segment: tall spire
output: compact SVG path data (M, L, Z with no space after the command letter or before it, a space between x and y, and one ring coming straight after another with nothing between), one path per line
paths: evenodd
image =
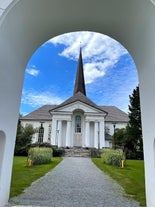
M82 54L81 48L80 47L80 52L79 57L77 70L76 77L76 79L74 87L74 95L78 92L80 91L82 93L86 96L85 84L84 77L83 67Z

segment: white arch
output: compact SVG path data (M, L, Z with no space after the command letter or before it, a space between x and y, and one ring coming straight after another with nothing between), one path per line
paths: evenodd
M4 172L3 173L4 169L3 167L4 159L4 152L6 140L5 133L2 131L0 131L0 159L1 157L0 162L0 190L3 190L3 185L4 187L5 183L3 183L3 179L2 178L4 177L2 176Z
M155 17L155 6L148 0L98 0L97 3L93 0L80 0L76 1L70 0L15 0L10 4L11 0L2 0L0 4L0 67L0 95L1 99L0 116L0 129L6 134L6 143L4 149L3 169L7 169L7 174L2 172L2 176L5 182L5 187L0 192L0 199L1 207L8 201L11 174L12 160L17 122L25 67L28 60L37 47L50 38L66 32L79 31L92 31L102 33L112 37L117 40L126 47L134 59L138 69L140 84L140 89L142 116L143 133L144 141L145 167L146 181L147 207L155 207L155 202L154 198L155 192L155 169L152 168L154 161L154 153L152 149L152 145L154 138L155 100L154 96L155 86L155 60L154 56L155 52L155 29L154 25Z

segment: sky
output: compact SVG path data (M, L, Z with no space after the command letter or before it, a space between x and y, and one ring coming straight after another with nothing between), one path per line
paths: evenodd
M31 57L26 67L21 101L20 112L23 116L33 111L46 104L59 104L69 98L73 95L75 77L76 77L77 64L80 48L82 51L84 73L87 97L98 105L115 106L128 113L129 97L138 84L138 77L135 64L131 56L125 48L117 41L105 35L92 32L72 32L74 33L69 33L58 36L49 40L39 47Z

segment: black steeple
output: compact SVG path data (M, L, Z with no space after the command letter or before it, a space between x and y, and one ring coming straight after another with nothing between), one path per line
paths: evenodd
M74 87L74 95L79 92L80 92L86 96L85 84L84 77L83 67L82 54L81 49L80 47L80 52L79 57L77 70L76 77L76 79Z

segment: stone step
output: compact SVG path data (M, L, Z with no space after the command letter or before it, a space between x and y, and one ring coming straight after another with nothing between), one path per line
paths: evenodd
M68 157L90 157L90 149L80 148L76 147L72 147L74 148L65 149L65 155L63 156Z

